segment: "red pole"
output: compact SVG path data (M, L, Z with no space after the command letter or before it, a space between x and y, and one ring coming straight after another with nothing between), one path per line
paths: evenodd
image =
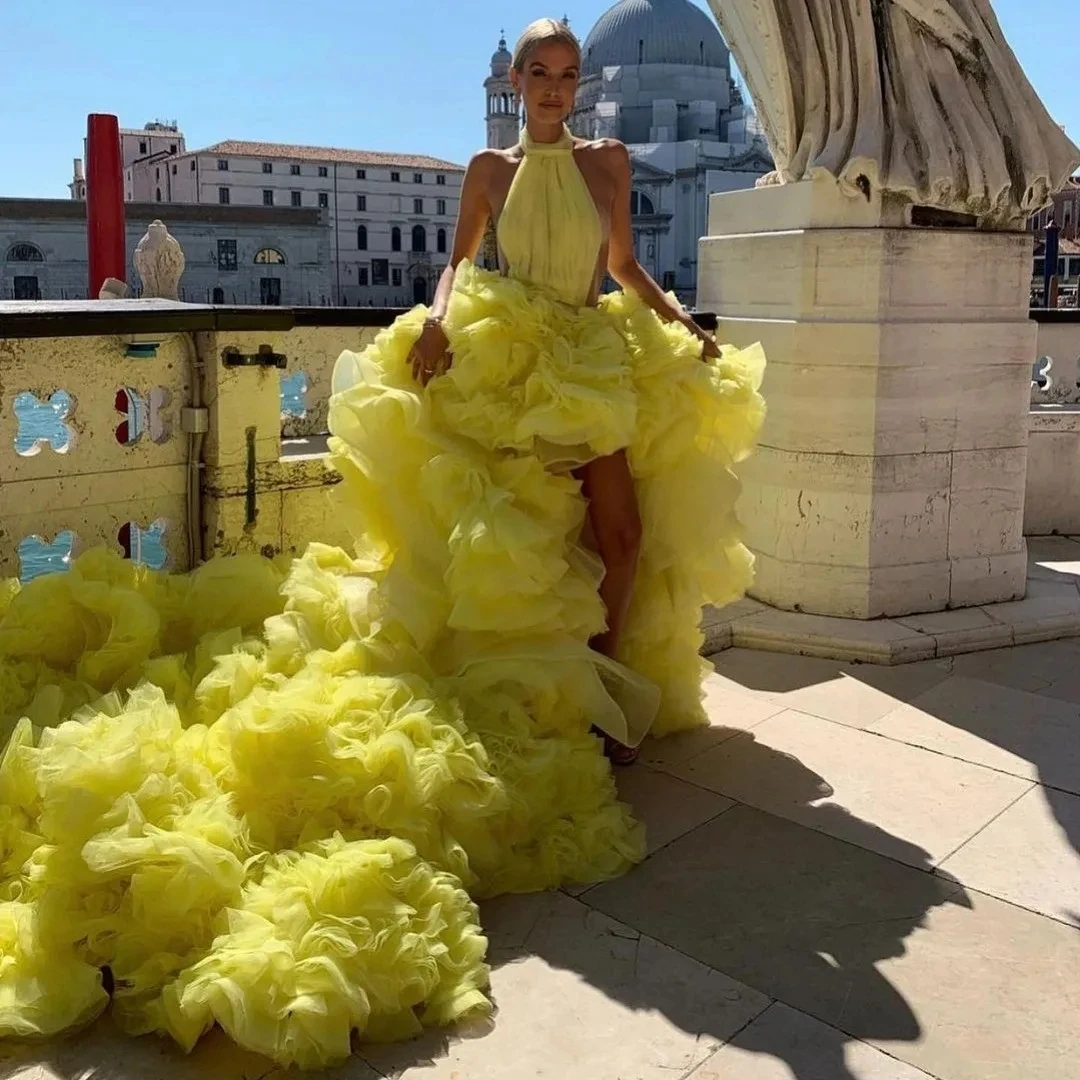
M122 170L118 118L108 114L89 114L88 119L87 162L86 176L87 188L87 221L89 276L89 299L97 299L104 280L110 277L126 282L126 238Z

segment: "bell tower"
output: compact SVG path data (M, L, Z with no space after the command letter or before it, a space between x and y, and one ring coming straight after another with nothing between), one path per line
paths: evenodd
M500 38L498 49L491 58L491 74L484 82L487 104L486 120L487 136L487 147L493 149L508 149L518 142L520 135L520 102L511 84L510 75L512 60L504 34Z

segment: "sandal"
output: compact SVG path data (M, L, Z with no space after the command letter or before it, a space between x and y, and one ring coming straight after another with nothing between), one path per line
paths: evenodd
M593 728L593 734L602 739L604 754L614 767L629 767L636 763L640 755L640 748L629 747L619 742L597 728Z

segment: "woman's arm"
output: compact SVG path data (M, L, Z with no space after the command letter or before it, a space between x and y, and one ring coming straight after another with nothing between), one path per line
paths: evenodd
M456 271L461 262L474 259L482 241L490 215L488 194L493 158L491 151L482 151L473 157L467 169L462 186L451 257L440 277L424 328L413 349L411 360L414 377L424 385L433 378L449 369L448 339L442 326L450 300Z
M628 151L622 143L612 142L607 145L610 176L614 192L611 216L611 233L609 243L608 268L611 275L624 289L632 291L664 321L680 323L704 343L704 356L709 357L719 356L719 351L712 336L698 326L680 304L664 292L638 261L634 249L630 208L631 182L631 165Z

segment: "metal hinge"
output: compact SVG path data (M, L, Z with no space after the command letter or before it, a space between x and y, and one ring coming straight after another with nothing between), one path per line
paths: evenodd
M204 407L197 408L188 406L181 409L181 432L193 434L207 433L209 429L209 409Z
M222 359L224 366L229 367L251 366L283 369L287 368L287 357L282 354L275 353L270 345L259 345L258 353L248 354L241 353L239 349L233 346L227 347L223 350Z

